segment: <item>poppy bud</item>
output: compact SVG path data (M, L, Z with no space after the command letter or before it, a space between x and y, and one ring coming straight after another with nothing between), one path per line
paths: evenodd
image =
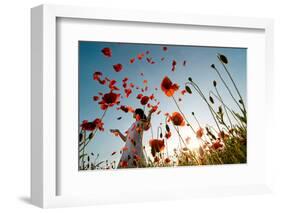
M214 79L213 84L213 86L216 87L217 85L217 83Z
M227 64L228 62L228 61L227 57L221 54L218 54L218 56L221 62L224 62L222 63Z
M215 65L213 64L211 64L211 68L215 69Z
M242 104L243 104L243 102L240 98L239 103Z
M160 138L162 139L163 138L163 134L161 132L160 134Z
M79 142L81 142L83 138L83 134L81 132L79 135Z
M92 139L93 138L93 134L92 131L89 135L89 139Z
M218 110L219 108L219 113L222 114L222 107L220 105L219 107Z
M193 111L192 113L193 117L195 114Z
M186 91L190 94L192 94L192 92L189 86L186 85L185 87Z
M210 96L209 95L209 99L212 104L214 104L214 101L212 97Z
M192 82L192 78L190 77L187 79L191 82Z
M88 163L90 160L90 156L87 157Z
M170 129L168 125L166 123L166 131L169 132L170 132Z

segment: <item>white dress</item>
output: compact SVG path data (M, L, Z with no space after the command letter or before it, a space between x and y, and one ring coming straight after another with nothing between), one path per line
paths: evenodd
M128 129L126 139L125 146L126 148L123 152L118 165L118 168L129 168L144 167L146 164L146 160L143 149L143 145L142 141L143 135L143 131L148 130L149 126L144 124L144 122L140 120L133 123L131 127Z

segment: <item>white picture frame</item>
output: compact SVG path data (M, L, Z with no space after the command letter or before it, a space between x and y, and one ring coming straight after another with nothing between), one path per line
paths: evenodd
M115 194L114 196L105 195L98 200L96 196L66 195L58 195L58 168L57 163L58 155L56 142L57 138L56 124L57 120L57 88L59 83L56 76L57 64L57 44L56 40L57 32L57 18L74 19L101 20L126 22L145 23L151 23L172 26L172 25L193 26L234 29L254 29L263 31L264 35L265 49L264 56L265 66L263 70L266 76L265 80L265 97L264 102L269 112L265 118L268 123L274 114L273 107L274 97L268 94L273 88L272 79L274 78L273 67L273 21L269 19L246 18L236 17L223 17L196 15L178 14L165 14L142 11L121 11L119 10L66 6L42 5L31 9L31 51L32 61L31 65L32 80L31 127L32 131L31 162L31 200L33 204L43 208L84 205L89 205L101 203L127 202L134 201L151 200L172 199L205 196L262 193L271 191L271 175L270 148L269 144L272 137L269 131L269 126L265 131L266 144L265 145L266 153L264 157L266 158L265 166L261 168L261 172L265 174L265 178L257 183L251 184L247 183L238 185L220 185L207 187L195 182L193 188L183 186L182 190L166 187L172 192L178 191L176 196L164 196L160 194L164 191L154 192L159 196L149 195L142 199L129 198L125 200ZM127 171L121 171L122 174L126 176ZM173 170L173 174L181 171L179 170ZM164 174L163 170L157 172ZM188 194L184 193L189 190Z

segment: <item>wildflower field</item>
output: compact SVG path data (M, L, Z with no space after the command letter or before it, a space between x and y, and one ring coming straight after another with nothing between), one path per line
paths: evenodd
M230 164L247 163L247 129L246 84L246 49L241 48L181 46L171 45L135 44L104 42L79 42L79 125L78 152L79 170L97 170L131 168L191 166ZM136 109L142 109L146 116L144 122L149 122L144 126L133 125L141 120L135 112ZM127 131L131 125L130 131L134 131L141 136L137 141L131 138ZM142 155L135 149L141 143ZM121 158L125 152L128 153L125 158ZM132 166L127 162L132 161Z

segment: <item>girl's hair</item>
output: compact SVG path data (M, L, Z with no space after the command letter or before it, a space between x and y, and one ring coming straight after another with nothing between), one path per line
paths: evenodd
M144 120L148 119L147 118L144 112L141 108L139 108L135 110L135 114L138 114L140 117L140 119Z

